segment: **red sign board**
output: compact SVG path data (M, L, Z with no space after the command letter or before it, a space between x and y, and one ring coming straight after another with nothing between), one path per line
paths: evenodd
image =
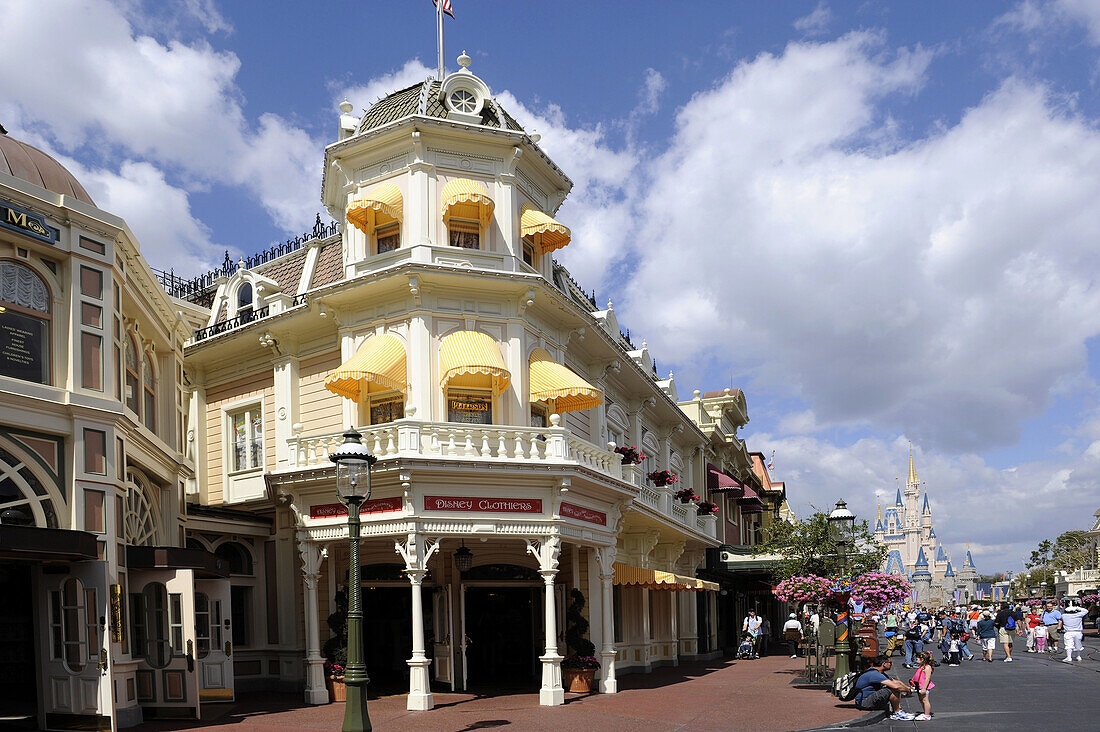
M367 501L360 508L360 514L368 514L401 511L403 506L401 497L391 497ZM346 506L339 503L333 504L316 504L310 506L309 514L310 518L326 518L347 515L348 511Z
M430 511L496 512L505 513L542 513L542 499L492 498L449 496L424 496L424 509Z
M607 525L607 517L605 513L597 511L563 501L560 506L560 516L605 526Z

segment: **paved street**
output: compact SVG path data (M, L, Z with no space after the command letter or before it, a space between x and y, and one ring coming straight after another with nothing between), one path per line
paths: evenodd
M685 664L677 668L662 668L649 675L634 674L622 677L618 695L567 695L566 706L554 708L539 707L537 693L482 697L465 694L436 694L436 710L425 712L406 712L404 695L371 700L370 711L375 730L451 732L497 727L520 731L616 732L638 730L649 732L716 732L728 730L793 730L838 723L863 716L852 704L842 704L821 689L792 682L803 663L780 655L753 661L721 661ZM229 730L236 732L268 732L298 729L338 729L342 720L343 704L303 707L300 695L245 696L237 704L207 705L202 722L162 721L143 724L135 732L190 729Z
M1100 639L1093 635L1085 638L1085 661L1068 665L1055 660L1065 654L1054 655L1015 653L1013 664L1002 663L1003 653L998 647L993 664L980 661L980 656L958 668L938 667L932 677L936 686L932 693L934 717L931 721L911 722L894 722L887 720L871 728L894 730L1027 730L1064 728L1083 729L1099 729L1100 723ZM903 700L903 710L920 713L920 704L914 696ZM912 673L901 666L900 659L896 659L891 675L900 678ZM1016 648L1024 649L1022 641Z

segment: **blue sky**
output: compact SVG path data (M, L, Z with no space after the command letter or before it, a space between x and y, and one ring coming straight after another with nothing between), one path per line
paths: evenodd
M1094 242L1100 217L1100 103L1100 0L889 3L844 2L538 3L454 0L456 19L446 19L447 67L464 48L474 59L472 68L577 184L559 216L576 234L560 257L586 289L596 289L675 379L681 394L732 384L746 388L750 409L749 446L771 454L801 513L844 497L862 515L873 515L877 495L892 495L912 441L935 509L939 535L957 559L970 541L981 571L1013 569L1039 539L1088 524L1100 494L1100 419L1096 410L1100 297ZM246 254L310 228L317 204L321 150L335 138L338 101L346 95L362 110L379 96L432 74L437 63L431 1L330 3L103 0L13 0L0 6L6 41L0 49L0 121L14 134L64 159L102 206L127 218L152 265L191 273L221 259L224 249Z

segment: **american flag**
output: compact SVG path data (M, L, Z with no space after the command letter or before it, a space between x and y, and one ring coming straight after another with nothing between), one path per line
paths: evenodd
M450 0L432 0L434 5L439 6L441 5L442 12L453 18L454 18L454 14Z

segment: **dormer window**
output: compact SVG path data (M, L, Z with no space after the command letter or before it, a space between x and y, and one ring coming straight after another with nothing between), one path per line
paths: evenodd
M252 319L253 309L253 289L251 283L246 282L238 289L237 300L237 314L242 324L248 322Z
M458 89L450 95L450 103L452 108L460 112L467 113L474 113L478 105L478 101L475 95L467 89Z

